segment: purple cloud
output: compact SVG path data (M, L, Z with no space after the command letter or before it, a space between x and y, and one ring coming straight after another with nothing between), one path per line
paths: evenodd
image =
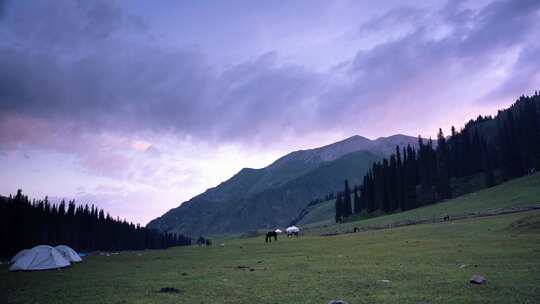
M496 1L476 11L450 3L437 11L408 7L393 9L360 25L359 36L373 32L391 35L397 26L407 24L409 29L398 37L358 52L354 58L346 60L336 69L321 73L304 66L288 62L273 51L235 64L215 66L206 51L195 48L165 48L161 42L153 44L150 26L142 18L126 14L120 6L110 2L98 2L91 4L75 4L71 2L37 3L31 6L13 5L2 20L4 29L1 36L7 39L0 47L0 66L4 72L0 78L0 113L3 119L12 114L77 123L84 130L113 130L121 132L171 130L181 136L193 136L222 141L235 140L246 141L279 136L284 133L299 134L322 127L318 122L325 121L324 129L340 129L340 119L349 120L350 112L375 108L379 102L396 103L396 96L409 94L411 87L419 86L427 88L413 92L409 99L419 98L422 93L436 97L428 88L454 87L460 84L456 79L472 74L489 73L492 65L506 51L519 47L521 66L536 66L539 60L528 54L534 35L538 33L538 1ZM526 78L521 81L514 80L512 91L527 91L533 84L527 81L534 72L533 68L525 70L516 66L507 78ZM41 18L42 13L47 12L48 18ZM501 90L511 85L502 85Z
M530 0L516 1L502 0L479 5L468 1L435 2L420 7L413 2L397 7L386 4L356 4L342 5L319 2L268 5L264 13L254 11L251 3L235 2L216 11L198 3L182 3L184 9L109 1L74 2L66 1L0 2L0 153L19 150L48 150L74 155L85 173L138 184L143 178L163 178L154 187L179 183L156 161L168 156L181 142L204 147L205 153L192 153L184 146L180 150L194 158L223 146L234 145L239 149L254 149L260 145L280 152L310 146L356 133L373 137L400 133L432 135L438 127L461 123L472 115L490 112L512 101L517 95L529 93L540 86L539 70L540 2ZM179 167L179 161L169 159L167 164L175 163L174 173L199 169ZM194 16L210 18L215 26L207 28ZM142 140L149 145L136 145Z

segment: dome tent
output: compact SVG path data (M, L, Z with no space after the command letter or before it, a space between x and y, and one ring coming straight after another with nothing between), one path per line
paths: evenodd
M70 262L75 262L73 263L81 262L82 260L78 253L70 247L66 245L59 245L54 248L57 250L61 253L64 258Z
M43 245L39 245L31 249L25 254L16 260L14 264L10 267L10 271L44 270L49 269L55 269L62 268L70 266L70 262L64 258L62 254L57 250L51 246Z
M12 264L14 263L20 258L29 252L29 249L24 249L20 251L16 254L16 255L12 257L9 263Z

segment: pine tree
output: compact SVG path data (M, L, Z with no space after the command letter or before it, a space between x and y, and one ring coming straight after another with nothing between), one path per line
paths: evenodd
M40 244L48 244L53 245L66 244L79 251L108 250L127 250L151 248L165 248L170 246L187 245L191 244L191 239L183 236L175 236L145 229L125 221L113 220L108 214L105 219L103 211L94 206L76 206L74 201L69 201L67 212L65 201L60 202L60 204L50 203L47 197L43 200L31 201L19 190L15 197L4 198L0 196L0 239L3 245L0 249L0 257L9 257L24 248L30 248ZM91 229L98 226L98 230Z
M390 199L391 191L390 168L388 159L384 158L382 163L381 172L381 176L382 176L381 180L382 188L381 186L382 204L382 209L385 213L389 213L391 210L391 204Z
M401 155L400 147L396 145L396 182L397 202L396 209L398 209L403 210L405 198L405 188L404 182L405 184L404 168Z
M341 192L338 192L336 195L335 208L335 222L337 223L342 222L343 218L343 209L342 205L343 205Z
M484 175L485 183L486 187L491 187L495 185L495 178L493 173L493 169L492 162L490 158L490 154L488 151L487 145L485 141L483 141L482 146L483 164L482 162Z
M448 166L449 153L445 137L441 129L439 129L438 137L437 158L437 189L438 197L442 199L450 198L451 194L450 183L449 181Z
M501 113L502 118L499 124L498 134L499 142L501 149L501 170L504 179L509 179L521 176L524 172L522 165L523 161L521 157L520 148L514 119L514 115L510 109Z
M354 208L354 213L356 214L360 214L362 209L361 201L360 199L359 192L361 192L360 187L358 186L356 187L355 187L353 191L354 193L354 202L353 200Z
M343 194L344 198L343 199L343 212L342 214L344 218L347 218L352 215L352 209L351 196L351 192L349 187L348 180L345 180L345 188Z
M540 170L540 114L538 108L535 103L535 100L540 101L537 91L533 97L534 98L526 98L521 102L524 103L522 114L522 119L520 119L523 125L521 134L523 142L522 145L526 154L526 171L535 170ZM540 104L540 102L536 103Z
M396 156L391 154L389 164L387 170L387 179L388 207L388 211L391 212L397 209L397 198L398 200L397 189L397 165Z

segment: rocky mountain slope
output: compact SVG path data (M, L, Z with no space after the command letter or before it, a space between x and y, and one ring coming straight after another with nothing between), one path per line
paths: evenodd
M340 189L344 180L349 179L352 184L359 182L372 163L393 152L396 146L416 145L418 138L402 135L393 136L372 140L359 136L354 136L329 145L313 149L296 151L286 155L265 168L259 169L244 168L231 178L216 187L210 189L175 208L149 223L148 227L166 231L187 234L192 236L243 232L256 229L282 227L288 224L309 201Z

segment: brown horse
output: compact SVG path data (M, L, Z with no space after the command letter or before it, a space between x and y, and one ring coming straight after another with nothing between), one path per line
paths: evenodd
M269 231L271 232L267 232L265 239L266 244L267 243L269 242L271 243L272 236L276 242L277 240L277 232L273 231Z

